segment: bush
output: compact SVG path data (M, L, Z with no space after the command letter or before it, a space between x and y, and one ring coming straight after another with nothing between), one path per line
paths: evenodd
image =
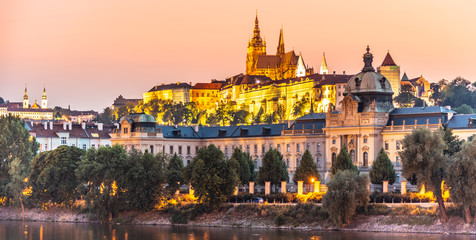
M393 203L391 202L398 203L412 203L410 202L416 203L421 201L422 202L433 202L434 200L429 194L409 193L403 195L398 193L379 193L375 192L370 195L370 202L373 203Z
M286 219L284 215L283 214L279 214L275 217L274 221L276 226L281 226L285 224L286 223Z
M228 197L228 201L231 203L242 203L246 202L254 197L260 197L262 198L269 203L273 203L274 202L279 203L284 202L282 203L287 203L296 202L297 199L295 197L293 193L281 193L268 195L260 194L255 194L243 193L236 195L232 195Z
M392 209L388 207L384 204L372 204L367 207L367 211L361 206L358 207L356 211L358 214L375 215L387 215L391 213L392 211Z

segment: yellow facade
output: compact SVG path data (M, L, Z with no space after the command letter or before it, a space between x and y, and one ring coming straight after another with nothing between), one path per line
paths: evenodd
M198 83L191 89L190 98L190 102L195 102L199 110L212 110L217 108L220 102L220 91L221 83Z

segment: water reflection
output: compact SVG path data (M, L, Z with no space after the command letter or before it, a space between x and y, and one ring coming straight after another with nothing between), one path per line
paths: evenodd
M408 239L413 240L419 240L423 239L434 240L459 240L474 239L476 236L451 235L405 234L373 233L331 232L307 231L285 230L261 230L241 228L208 228L177 226L122 225L106 224L84 224L62 223L47 223L31 222L27 224L22 224L22 222L0 222L0 239L17 240L34 240L38 239L43 240L72 240L95 239L120 240L145 240L149 239L196 240L230 239L235 240L245 239L260 240L279 240L283 239L300 240L342 240L346 239L365 240L383 239L394 240Z

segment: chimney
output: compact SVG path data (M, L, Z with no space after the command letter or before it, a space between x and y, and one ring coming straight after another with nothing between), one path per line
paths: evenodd
M69 123L68 127L71 132L72 129L72 122L69 122Z
M445 106L445 107L447 110L451 110L451 106L447 105L449 106Z
M68 123L67 122L63 122L63 130L67 130L67 125Z
M335 76L336 72L337 71L333 71L333 75Z
M50 128L50 130L53 130L53 122L51 122L53 121L49 122Z
M101 131L103 130L103 123L98 123L98 130Z
M114 123L114 126L117 128L115 129L119 129L119 124L118 123Z
M199 128L199 126L197 125L194 126L194 131L197 132L198 132Z
M83 122L81 124L82 129L86 129L86 124L87 123Z
M345 75L345 69L343 72L343 75Z
M48 128L48 122L44 122L43 124L44 126L44 130L47 130Z

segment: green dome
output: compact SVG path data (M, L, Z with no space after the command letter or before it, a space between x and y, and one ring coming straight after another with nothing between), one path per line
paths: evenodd
M146 114L140 113L142 114L132 114L121 117L120 122L121 122L126 118L131 121L135 123L155 123L155 120L153 116Z

